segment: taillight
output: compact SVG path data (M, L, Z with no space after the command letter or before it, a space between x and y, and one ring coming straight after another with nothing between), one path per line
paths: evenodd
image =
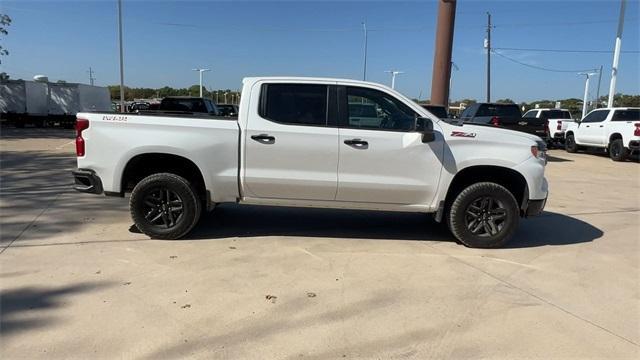
M545 122L545 126L544 129L546 135L550 134L549 121L550 120L546 120Z
M75 127L76 131L76 154L79 158L85 155L85 142L82 136L82 131L89 127L89 120L85 119L77 118Z
M490 123L494 126L499 126L500 124L500 118L496 116L493 116L491 119Z
M634 136L640 136L640 123L635 123L634 125L635 127L634 132Z
M556 128L558 131L562 130L562 121L557 121L557 128Z

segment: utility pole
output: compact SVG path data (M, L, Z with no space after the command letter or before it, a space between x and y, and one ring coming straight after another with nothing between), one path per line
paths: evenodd
M123 59L123 52L122 29L122 0L118 0L118 25L119 47L119 52L120 74L120 108L121 112L125 112L124 76Z
M595 73L580 73L580 75L584 75L586 76L585 85L584 95L583 99L582 118L584 118L587 113L588 107L588 94L589 88L590 76L597 74Z
M203 95L203 72L212 71L209 69L203 69L197 68L191 70L199 72L199 95L202 99Z
M600 106L599 99L599 95L601 82L602 76L603 66L601 65L599 70L598 73L598 81L596 97L596 107L597 109L599 104Z
M363 81L366 81L366 77L367 57L367 49L368 41L367 37L368 34L366 26L366 21L362 23L364 35L364 48L363 59L364 57L363 66Z
M94 84L95 77L94 79L93 74L93 72L91 67L89 67L89 72L88 70L89 75L90 85L93 86Z
M485 41L485 46L487 50L487 69L486 73L487 77L487 87L486 91L487 99L487 103L491 103L491 44L491 14L487 11L487 37Z
M403 71L401 71L389 70L384 72L392 74L391 75L391 88L394 89L395 89L395 79L397 75L404 73Z
M608 103L607 107L613 107L618 69L621 46L621 39L623 31L624 21L624 17L626 5L626 0L621 0L619 20L616 38L615 43L614 55L612 67L612 73L609 90Z
M444 106L448 108L449 91L451 71L451 61L455 20L456 0L439 0L436 32L434 57L432 74L431 95L431 104Z

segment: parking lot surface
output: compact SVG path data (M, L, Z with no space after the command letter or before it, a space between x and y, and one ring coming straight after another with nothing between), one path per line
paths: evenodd
M522 221L516 236L507 248L490 250L470 249L456 243L446 229L425 215L378 212L224 206L205 216L187 240L169 241L152 240L132 230L127 200L79 193L70 189L75 162L73 133L67 130L3 128L1 138L0 329L2 358L175 358L179 357L253 359L416 358L640 358L640 166L635 162L616 163L604 156L551 150L547 173L551 193L544 215Z

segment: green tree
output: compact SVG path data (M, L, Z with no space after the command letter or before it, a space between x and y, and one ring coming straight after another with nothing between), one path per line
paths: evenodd
M506 99L500 99L496 101L496 103L509 104L515 104L515 103L512 99L508 98L504 98Z
M4 14L0 14L0 35L8 35L8 32L7 27L11 25L12 20L8 15ZM8 55L9 54L8 50L1 45L0 46L0 56L4 56ZM1 57L0 58L0 65L1 63Z

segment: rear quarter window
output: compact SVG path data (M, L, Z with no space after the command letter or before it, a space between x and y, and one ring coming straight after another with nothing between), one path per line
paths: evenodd
M625 110L616 110L613 115L611 121L640 121L640 109L629 109Z

